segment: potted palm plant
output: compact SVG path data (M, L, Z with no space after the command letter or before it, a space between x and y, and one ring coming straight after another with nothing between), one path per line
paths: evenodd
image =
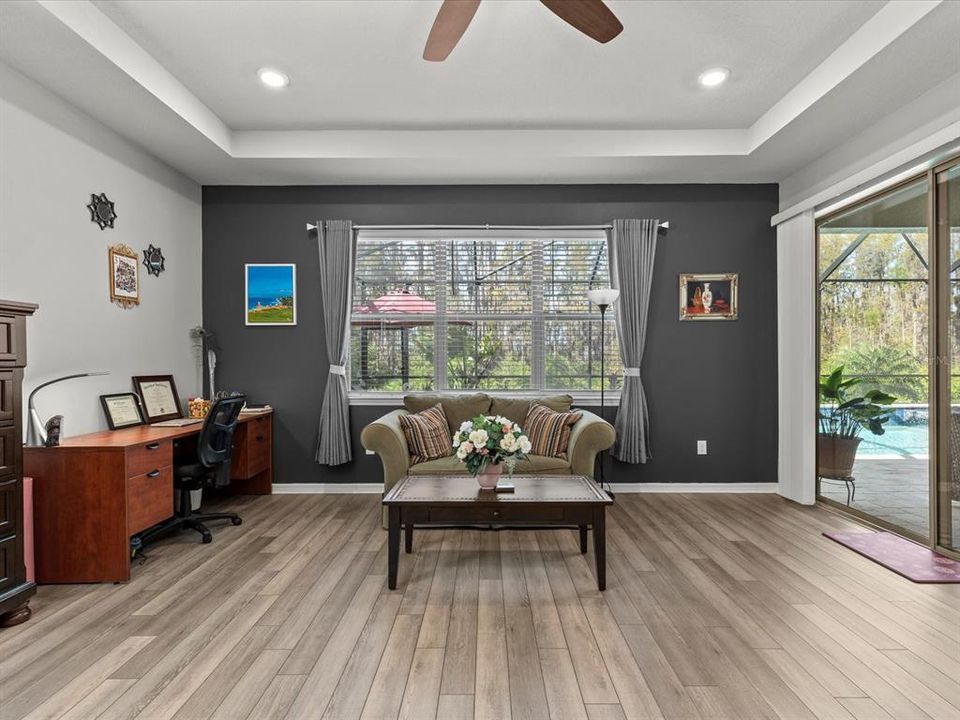
M888 406L897 398L876 389L860 394L854 390L861 381L857 378L844 379L843 369L840 365L819 386L821 402L818 414L818 473L821 477L834 478L846 478L851 477L858 447L861 441L860 433L865 429L878 436L884 434L884 425L889 419L892 411Z

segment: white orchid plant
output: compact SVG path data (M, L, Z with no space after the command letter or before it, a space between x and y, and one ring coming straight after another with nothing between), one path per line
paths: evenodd
M487 466L509 461L511 463L526 457L531 449L530 439L524 435L520 426L503 416L477 416L472 420L463 422L458 430L453 436L453 443L458 459L465 464L469 472L474 475L481 473Z

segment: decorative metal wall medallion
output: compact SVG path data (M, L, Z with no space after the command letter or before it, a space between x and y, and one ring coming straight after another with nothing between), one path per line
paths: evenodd
M114 203L108 199L105 193L91 195L91 202L86 206L91 214L91 221L97 223L102 230L108 227L113 228L114 222L117 217Z
M165 270L165 259L162 253L161 248L155 247L151 244L147 249L143 251L144 256L143 260L143 264L147 269L149 274L157 276Z

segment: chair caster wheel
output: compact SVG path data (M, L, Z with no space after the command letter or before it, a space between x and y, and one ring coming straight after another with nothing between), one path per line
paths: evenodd
M238 526L242 524L242 518L238 517L234 518L232 518L231 521L234 526Z
M212 541L212 535L208 533L209 534L206 534L202 535L202 543L207 544L211 543Z

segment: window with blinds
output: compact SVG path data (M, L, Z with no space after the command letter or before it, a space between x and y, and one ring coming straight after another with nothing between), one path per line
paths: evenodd
M600 312L586 300L587 289L609 287L606 239L602 232L479 232L454 236L394 231L360 231L357 241L351 323L351 384L353 392L398 392L416 390L580 390L619 389L621 369L612 312L607 313L604 379L600 374Z

